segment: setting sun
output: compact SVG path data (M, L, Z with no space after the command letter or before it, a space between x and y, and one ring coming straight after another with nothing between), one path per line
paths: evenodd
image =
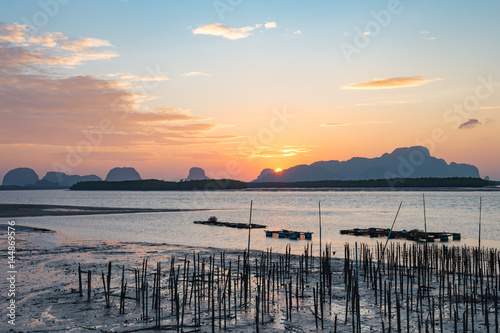
M276 168L275 171L277 173L281 172L283 170L280 168Z

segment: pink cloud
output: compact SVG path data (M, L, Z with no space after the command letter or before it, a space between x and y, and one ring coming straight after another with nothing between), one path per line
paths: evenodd
M384 79L376 79L371 81L356 83L349 84L341 87L347 89L382 89L395 88L406 87L419 86L425 84L443 79L439 78L426 78L419 76L415 76L413 77L399 77Z
M73 39L61 33L37 34L35 30L23 25L1 23L0 28L0 112L2 119L0 126L0 141L8 145L19 145L74 146L87 138L85 134L100 131L101 122L105 121L110 125L100 135L106 136L99 143L101 149L108 147L131 147L139 145L177 145L215 143L229 139L209 136L211 132L224 125L209 122L205 119L193 115L190 111L164 107L151 111L141 103L152 97L127 90L128 85L121 80L130 82L149 81L164 81L169 79L164 76L141 77L130 73L119 73L106 76L78 76L62 77L51 72L54 67L76 66L88 61L109 59L118 55L115 51L102 49L112 47L110 42L95 38L83 38Z
M55 66L72 67L94 60L106 60L119 56L114 50L102 50L103 47L112 47L111 43L105 40L94 38L86 38L72 39L59 32L48 33L44 34L36 34L36 30L25 25L15 23L11 24L0 22L0 68L22 69L31 66L44 66L51 67Z
M251 35L251 32L261 26L261 23L254 26L247 26L239 28L233 28L223 24L219 23L214 23L212 24L208 24L202 25L197 28L193 30L193 34L199 34L216 36L220 36L231 40L235 40L239 39L246 38Z

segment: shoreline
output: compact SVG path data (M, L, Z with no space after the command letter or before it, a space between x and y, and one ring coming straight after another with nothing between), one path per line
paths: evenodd
M345 276L354 276L354 248L350 245L348 252L349 264L342 258L328 258L323 265L328 273L326 279L321 278L319 259L306 250L303 255L293 255L267 251L251 250L249 271L251 280L248 303L241 303L242 298L246 299L243 282L244 274L237 273L244 261L243 249L237 250L146 242L97 240L74 237L58 231L16 224L16 327L9 327L4 320L0 326L22 332L47 331L85 332L89 330L123 332L170 330L175 330L179 323L180 303L182 307L184 329L193 332L210 332L213 326L220 332L222 321L227 322L227 332L255 332L256 308L261 309L259 325L263 331L284 332L330 331L351 332L356 324L351 320L353 289L346 284ZM442 279L450 279L447 274L457 274L454 270L444 274L438 271L439 264L431 261L432 267L407 265L400 254L410 251L417 255L423 255L419 244L396 245L390 246L379 275L381 280L374 285L390 282L386 296L394 301L388 304L374 291L370 276L377 260L372 257L375 249L360 243L359 301L361 305L360 324L362 331L380 331L381 325L397 325L396 310L409 317L411 322L403 322L412 332L422 325L421 317L433 317L432 322L425 319L425 325L436 325L440 319L445 331L452 332L456 317L448 316L450 306L464 308L468 303L454 301L464 290L452 289L441 292ZM151 309L144 319L144 308L138 296L137 274L147 281L146 287L151 298L146 303L150 308L157 283L161 283L161 312ZM439 311L427 304L427 294L421 295L418 290L423 280L415 277L421 274L430 274L437 279L428 286L435 297L440 297L442 304ZM424 299L423 314L412 305L408 305L408 296ZM321 296L317 294L320 281L325 282L321 313L313 314ZM81 266L83 293L79 294L78 270ZM122 304L120 296L124 281L128 284ZM234 282L234 289L227 294L226 284L228 280ZM466 289L480 299L482 294L467 285ZM439 247L432 244L429 250L439 255ZM8 247L5 236L0 241L3 250ZM314 320L315 315L325 330L320 330ZM478 325L484 326L482 316L477 314ZM461 259L459 250L453 258L455 263ZM7 289L8 281L1 280L0 287ZM230 313L221 312L227 301ZM399 292L403 301L395 307ZM267 290L261 288L259 301L259 286L267 286ZM475 249L467 248L468 256ZM213 298L218 299L213 310ZM484 255L488 255L488 249L484 247ZM490 314L494 314L490 300ZM394 311L387 316L387 308ZM491 282L494 276L485 276ZM86 286L90 276L91 287ZM158 314L159 325L154 323ZM106 297L106 283L109 291Z
M61 205L29 204L0 204L0 218L32 217L49 216L65 216L88 215L126 214L147 213L183 212L196 211L211 211L211 209L161 209L139 208L125 208L103 207L83 206Z

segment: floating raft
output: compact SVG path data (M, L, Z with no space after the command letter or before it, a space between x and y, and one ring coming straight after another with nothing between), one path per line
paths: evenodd
M373 238L382 237L386 238L390 235L390 239L403 239L416 241L421 242L425 242L427 238L427 243L428 242L434 242L436 241L447 242L451 239L452 240L461 240L461 233L437 232L427 232L427 237L425 232L421 230L415 229L409 231L405 230L401 231L393 231L390 234L390 229L378 228L374 228L362 229L356 228L354 229L344 230L340 230L340 234L344 234L358 236L369 236Z
M219 226L235 228L244 229L249 229L249 224L247 223L240 223L226 222L218 221L217 217L212 216L206 221L196 221L192 222L195 224L199 224L215 226ZM250 226L251 229L261 228L265 228L268 226L266 225L251 223Z
M292 240L296 240L300 239L311 240L313 232L306 232L294 231L284 229L277 231L265 230L266 234L266 237L272 237L276 235L277 235L278 238L288 238Z

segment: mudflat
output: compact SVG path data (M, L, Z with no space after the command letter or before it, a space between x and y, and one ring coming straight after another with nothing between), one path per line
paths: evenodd
M3 218L49 216L65 216L84 215L107 214L119 214L142 213L167 212L199 211L203 211L205 209L160 209L138 208L127 208L105 207L78 206L62 205L23 204L0 204L0 217Z

